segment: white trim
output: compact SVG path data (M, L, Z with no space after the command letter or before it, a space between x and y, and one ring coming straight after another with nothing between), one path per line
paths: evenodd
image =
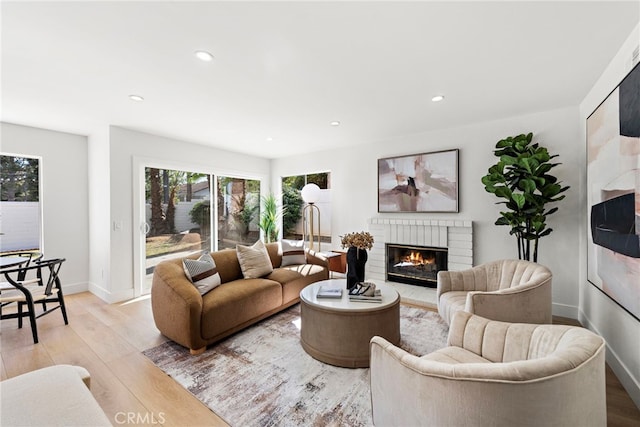
M632 372L614 350L607 341L606 346L606 360L609 365L623 386L626 391L634 402L636 406L640 407L640 384L635 378ZM579 311L581 321L584 327L601 336L604 336L588 318L582 310Z
M112 293L105 289L100 287L93 283L88 283L88 291L97 296L104 301L111 304L112 303L129 300L134 298L134 289L127 289L119 291L116 293Z
M20 157L38 160L38 188L39 220L39 252L45 255L44 223L44 183L43 179L44 173L44 165L43 156L39 155L32 155L8 152L0 151L0 156Z
M578 306L565 304L556 303L552 303L552 315L559 316L574 319L578 319L579 310Z
M88 283L84 283L80 282L82 283L67 284L63 284L62 287L64 295L68 295L75 294L88 291L89 287Z
M264 175L229 169L222 169L195 163L190 163L159 159L142 156L132 156L132 231L133 253L133 275L134 283L132 297L138 297L151 291L145 287L146 277L143 259L145 252L144 225L146 220L144 200L145 168L153 168L186 171L205 174L213 176L210 191L210 195L213 206L210 225L211 233L211 239L214 245L213 250L217 250L217 225L215 220L218 216L217 191L218 177L222 176L250 180L256 180L260 182L260 197L267 194L268 177Z

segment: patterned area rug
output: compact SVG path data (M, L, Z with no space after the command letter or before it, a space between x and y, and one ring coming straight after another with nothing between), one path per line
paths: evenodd
M170 341L142 353L231 425L238 426L372 426L369 386L369 368L352 369L335 367L315 360L302 349L299 339L300 313L298 304L210 347L202 355L192 356L187 349ZM448 327L436 312L401 305L401 347L415 355L422 355L446 346Z

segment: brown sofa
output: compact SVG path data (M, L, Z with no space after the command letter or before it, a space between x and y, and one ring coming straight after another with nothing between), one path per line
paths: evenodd
M152 312L156 326L162 334L179 344L189 348L192 354L199 354L205 351L206 346L220 340L298 302L300 291L309 284L329 278L328 261L322 255L305 249L307 264L281 266L282 257L279 253L279 243L265 244L274 269L268 276L256 279L244 279L235 250L228 249L211 253L216 265L222 284L202 296L185 275L181 259L165 261L158 264L154 271L151 293Z

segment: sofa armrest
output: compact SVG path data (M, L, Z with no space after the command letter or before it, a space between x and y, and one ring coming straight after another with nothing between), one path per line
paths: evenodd
M319 252L317 252L307 248L305 248L306 256L307 263L317 265L324 267L328 270L329 268L329 262L327 258Z
M456 364L445 363L426 359L413 355L390 343L381 337L375 336L370 343L370 387L372 407L373 424L377 426L460 425L467 425L474 420L483 419L471 416L467 411L468 405L475 404L475 400L464 401L465 410L461 410L460 397L469 393L468 389L476 387L479 383L484 388L485 381L474 384L475 380L467 377L457 378L456 371ZM493 396L485 396L485 400L492 400ZM488 408L496 405L486 402Z
M416 374L411 366L416 363L418 358L393 345L382 337L374 336L370 343L370 387L373 423L378 426L425 425L422 411L418 410L424 408L427 402L422 401L424 397L422 393L415 389L416 380L421 383L425 379L420 374Z
M157 265L154 272L151 293L151 302L153 315L156 326L162 334L174 341L192 350L202 349L206 344L201 335L201 319L203 307L202 297L196 288L187 278L178 262L174 261L165 261Z
M454 291L467 291L475 289L475 273L480 267L471 267L473 268L461 271L439 271L437 277L437 300L439 300L441 295L447 292Z
M111 422L97 402L89 389L90 377L89 373L83 367L68 365L55 365L29 372L3 381L0 386L2 390L2 425L58 426L112 426Z
M452 280L452 276L450 271L439 271L437 274L436 301L438 301L441 295L452 290L451 282Z
M551 276L542 282L488 292L472 291L467 294L465 310L483 317L506 322L521 322L541 324L550 324L552 320L552 307Z

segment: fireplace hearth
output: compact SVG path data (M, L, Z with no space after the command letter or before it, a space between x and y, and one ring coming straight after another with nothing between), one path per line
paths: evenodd
M437 283L437 272L443 270L447 270L448 260L447 262L448 248L396 244L392 244L386 243L387 262L386 267L386 280L401 283L430 287L436 287Z

